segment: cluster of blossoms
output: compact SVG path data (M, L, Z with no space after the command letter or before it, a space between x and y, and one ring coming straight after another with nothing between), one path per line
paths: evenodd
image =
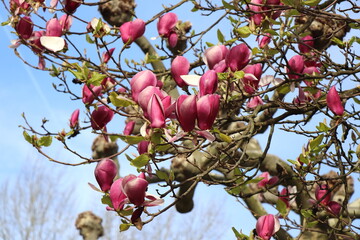
M315 201L311 199L309 200L314 206L323 208L327 211L331 213L336 216L339 216L341 208L341 204L335 201L331 201L332 195L330 190L329 189L328 185L324 184L320 185L318 185L315 190L315 195L316 201Z
M111 199L111 206L106 207L109 210L115 211L119 213L123 210L128 210L136 208L132 215L131 219L132 223L133 223L139 219L145 207L161 205L163 203L163 199L161 199L156 196L147 193L148 182L145 178L145 173L140 173L140 175L136 176L132 174L128 175L123 178L119 178L114 180L118 172L116 164L110 159L102 159L97 165L94 171L95 177L97 181L102 192L103 192ZM133 205L126 208L125 207L126 204Z

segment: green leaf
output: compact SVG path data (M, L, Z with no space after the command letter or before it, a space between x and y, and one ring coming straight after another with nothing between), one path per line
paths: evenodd
M23 135L26 141L30 143L31 145L33 143L32 140L31 136L25 131L23 131Z
M309 147L310 145L310 150L313 150L319 147L324 137L324 134L322 134L320 135L314 139L310 140Z
M310 221L312 222L307 222L306 225L307 228L311 228L317 225L318 223L318 221Z
M354 97L353 99L355 103L360 104L360 100Z
M94 44L95 42L90 36L89 34L86 34L86 41L91 44Z
M42 146L47 147L51 145L52 141L52 136L44 136L42 137L38 140L39 147L40 146Z
M161 142L161 138L162 134L159 132L154 132L151 136L151 142L155 144L160 144Z
M332 41L340 47L343 47L345 45L343 41L335 37L332 37L331 41Z
M111 92L109 96L109 98L112 104L117 107L127 107L131 105L133 105L136 103L131 100L124 97L120 96L115 92Z
M234 73L234 77L237 79L243 79L245 74L244 71L237 71Z
M219 42L224 43L225 41L224 36L221 32L219 28L217 31L217 37L219 41Z
M127 143L130 144L137 144L142 141L146 139L145 138L141 136L120 136L120 140L121 139Z
M221 133L219 133L219 138L223 141L229 143L233 142L232 141L232 138L229 136L225 134Z
M72 73L76 79L81 80L85 79L84 78L83 73L81 72L77 72L71 69L67 70Z
M309 6L317 6L320 2L322 0L307 0L302 2L304 3L302 4Z
M237 186L230 189L227 189L227 192L233 195L239 195L242 190L242 186Z
M319 126L316 126L317 129L322 132L328 132L331 128L326 125L325 123L321 122L320 121Z
M302 209L301 211L301 215L305 217L305 218L309 218L313 216L312 211L313 210L308 210Z
M226 9L230 9L231 10L235 9L235 7L227 2L223 0L222 1L223 5Z
M271 29L267 29L263 32L265 33L269 33L273 36L278 36L279 35L275 30Z
M276 208L282 216L286 216L288 211L287 208L287 207L286 203L279 199L278 200L276 204Z
M299 161L307 165L309 164L309 159L302 154L300 154L299 157Z
M206 44L209 48L210 47L214 46L214 44L209 42L206 42Z
M93 84L95 86L100 86L100 85L102 81L106 76L106 75L98 73L99 72L93 72L90 79L87 80L87 84Z
M111 200L109 196L110 195L106 195L106 194L102 196L101 200L102 204L107 205L111 207L113 207Z
M120 233L121 232L128 230L132 224L126 223L127 224L123 224L125 223L121 224L119 228L120 229Z
M126 208L128 209L124 209L120 211L121 216L128 216L132 215L133 211L133 208Z
M166 181L167 182L169 181L169 177L167 173L159 170L156 170L156 173L157 177L161 179Z
M287 161L297 166L300 166L300 163L299 162L295 160L287 159Z
M249 27L250 26L242 26L244 27L237 28L236 31L240 36L240 37L245 38L249 37L251 34L252 33Z
M132 160L130 164L131 165L137 168L141 168L148 164L148 163L150 159L150 158L147 154L143 154L139 156Z
M284 5L294 7L295 5L294 0L281 0L282 3L284 3Z
M237 239L238 240L248 240L249 238L248 236L242 233L240 233L233 227L232 226L232 231L233 231Z

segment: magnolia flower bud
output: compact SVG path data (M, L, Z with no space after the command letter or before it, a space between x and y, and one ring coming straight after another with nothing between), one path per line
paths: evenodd
M40 37L45 36L45 31L34 31L29 41L32 49L35 53L41 53L44 49L44 48L41 43L40 38Z
M262 216L257 220L256 227L256 232L259 237L263 240L268 240L280 229L280 225L279 221L277 217L271 214L269 214L267 215Z
M198 127L202 130L206 130L211 128L215 120L219 110L219 102L220 96L216 94L209 94L204 96L203 96L198 100L196 104L197 108L197 121Z
M288 72L288 77L291 79L296 79L300 78L299 74L302 74L305 66L303 57L299 55L294 55L288 62L288 67L286 68L287 74ZM295 74L290 74L292 73L297 73Z
M320 203L326 206L330 201L331 197L331 194L329 190L327 185L320 185L319 187L318 185L315 191L315 196L316 200L321 201Z
M340 116L343 115L344 111L344 108L342 104L341 99L334 85L333 88L332 86L327 94L326 99L326 100L328 108L336 115Z
M140 155L148 152L148 147L150 143L151 142L147 141L144 140L138 143L138 145L137 150L138 148L138 152Z
M157 25L158 32L160 36L168 37L175 27L178 21L178 18L176 14L171 12L169 12L159 18Z
M254 96L256 97L252 97L249 101L246 106L248 107L246 108L255 109L258 105L262 105L264 104L263 101L260 96Z
M146 88L141 91L138 95L138 103L142 109L146 118L148 115L147 110L151 97L155 94L157 95L162 99L167 95L166 92L165 92L161 90L157 87L153 86L147 86Z
M103 52L102 57L102 62L105 63L106 63L110 60L113 53L115 49L116 48L112 48L107 51Z
M33 32L33 23L30 17L29 16L25 16L25 17L20 18L19 22L17 23L15 28L16 30L16 31L21 38L26 40L30 38Z
M77 109L72 113L70 120L70 128L72 128L73 129L78 127L79 125L79 111L81 110Z
M259 48L263 49L266 46L270 43L271 39L271 35L270 33L266 33L264 37L263 35L263 37L259 39L258 44L259 42Z
M312 36L308 35L309 36L306 36L302 38L301 39L298 46L301 53L307 53L311 51L314 47L314 38Z
M64 6L64 11L68 14L70 15L74 13L79 6L81 5L81 1L79 0L64 0L63 4Z
M145 23L144 21L140 19L136 19L136 20L122 24L119 29L120 29L121 37L124 43L130 44L137 39L143 35L145 31Z
M191 96L185 95L180 95L176 102L176 113L177 121L178 119L180 125L185 132L188 132L193 130L195 126L196 117L197 115L196 100L196 96L194 95L189 95Z
M132 131L133 132L135 124L135 121L131 121L127 122L127 123L124 130L123 135L131 135Z
M148 182L141 176L137 177L136 176L131 174L123 178L122 185L123 191L126 195L127 196L129 201L135 205L140 206L144 203L145 199L146 191L148 186Z
M95 110L92 112L91 117L91 125L94 130L99 130L104 128L112 119L114 115L114 112L106 106L102 105L103 106L100 106Z
M179 87L183 87L187 85L181 77L181 75L186 75L189 73L190 65L189 61L184 57L182 56L178 56L172 61L171 68L171 74L175 81Z
M218 85L218 78L217 74L214 70L210 70L206 72L205 73L200 79L199 85L200 95L201 96L203 96L208 94L212 94L216 92Z
M95 99L95 97L97 97L101 95L102 87L100 86L96 86L90 85L91 90L90 90L88 85L85 84L82 89L82 102L85 104L92 104Z
M229 51L224 45L215 45L217 46L213 46L205 50L203 60L205 63L209 68L210 69L214 69L215 65L219 63L220 63L220 61L224 60Z
M120 178L118 179L112 183L110 190L109 196L114 209L116 211L122 210L125 204L125 200L127 199L127 196L123 193L122 188L122 184L123 178Z
M102 191L106 192L106 191L110 190L110 188L117 173L118 172L117 167L113 160L106 158L107 159L102 159L97 165L94 171L95 177Z
M132 96L133 100L137 102L139 93L144 89L149 86L156 86L157 84L157 79L154 73L149 70L145 70L138 73L131 79L130 84L132 92Z
M149 117L150 123L151 121L150 127L155 128L161 128L165 127L165 111L161 100L159 96L155 94L153 94L148 104L147 111Z
M251 55L250 49L248 48L246 44L243 43L241 44L231 48L225 59L225 64L226 62L227 68L228 66L232 72L243 70L242 69L249 63Z

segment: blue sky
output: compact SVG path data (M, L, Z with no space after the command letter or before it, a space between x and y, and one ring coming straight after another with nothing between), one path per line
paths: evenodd
M89 188L87 182L95 183L93 172L94 165L74 167L67 167L48 162L45 158L41 156L23 139L22 129L17 126L25 124L21 116L24 111L30 123L37 128L41 125L41 120L45 118L50 120L48 127L54 131L59 131L64 128L68 128L68 120L73 110L80 107L74 102L69 100L69 96L55 92L51 84L57 80L50 77L48 73L35 70L27 66L14 54L12 49L8 48L11 39L16 39L15 35L10 33L10 27L0 27L0 63L3 83L0 89L0 99L3 104L0 110L0 131L3 135L0 139L1 160L2 164L0 171L0 182L9 179L15 179L20 173L21 166L30 158L34 158L46 165L59 169L64 172L69 181L76 185L78 189L78 208L79 212L91 209L94 204L100 205L100 195ZM223 239L231 239L233 235L230 230L233 226L238 229L242 229L247 234L255 227L255 220L235 199L230 197L219 187L207 187L201 184L195 195L195 204L217 204L222 207L228 222L228 231ZM301 147L307 142L301 137L290 137L283 132L275 132L274 137L274 143L269 152L274 154L281 153L281 159L295 159L301 151ZM76 139L71 141L71 145L80 153L88 156L92 155L90 149L94 136L90 133L82 133ZM155 12L148 9L160 9L162 1L152 1L150 5L147 0L138 1L137 16L145 20L150 19ZM51 156L70 162L76 162L80 160L65 151L61 145L54 140L54 144L48 150ZM191 15L186 13L193 7L189 4L184 8L177 11L179 18L183 20L191 20L195 29L202 29L208 23L203 16L195 19L188 19ZM31 57L32 53L20 46L18 50L32 64L37 65L37 58ZM148 26L147 37L156 37L156 28L154 23ZM98 14L95 10L88 12L80 8L78 12L82 17L91 20L90 13ZM126 164L121 164L121 174L125 175L135 171ZM207 40L217 44L216 32L207 35ZM6 21L7 13L0 7L0 22ZM257 137L263 148L266 141L267 134ZM110 125L122 131L124 123L120 122ZM223 23L217 27L223 29ZM85 116L82 110L80 118ZM190 217L185 215L184 221ZM35 169L28 169L29 172Z

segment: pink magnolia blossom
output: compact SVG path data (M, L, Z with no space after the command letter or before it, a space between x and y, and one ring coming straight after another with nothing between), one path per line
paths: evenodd
M302 74L305 66L303 57L299 55L294 55L288 62L288 66L286 69L289 78L292 79L296 79L300 78L300 75L298 74ZM296 74L293 74L294 73Z
M262 73L262 67L260 63L253 65L249 65L245 67L243 71L244 71L245 74L243 79L242 80L244 87L244 89L247 93L252 94L258 89Z
M317 186L316 190L315 191L315 196L316 200L320 201L320 203L326 206L330 201L331 199L331 192L329 190L327 185L325 184L323 185Z
M219 102L220 96L216 94L209 94L199 98L196 104L197 108L197 123L198 127L202 130L206 130L211 128L216 118L219 111L219 107L220 101Z
M155 94L153 94L148 104L147 111L149 117L150 123L151 121L150 127L155 128L161 128L165 127L165 111L161 100L159 96Z
M263 18L264 20L265 15L262 13L261 12L263 11L262 6L258 6L261 5L263 5L263 0L251 0L250 4L249 5L249 9L252 13L251 14L250 21L251 21L256 25L258 26L261 25Z
M330 110L336 115L340 116L343 115L344 111L344 107L341 101L341 99L335 87L336 86L332 86L327 94L326 99L327 105Z
M165 111L165 118L175 118L174 112L175 110L175 103L172 99L171 96L166 96L162 98L161 101Z
M303 71L303 74L306 74L311 76L315 76L319 74L320 74L320 72L317 67L313 66L309 66L311 67L305 67ZM307 86L314 86L317 85L313 82L315 81L310 80L306 80L304 81Z
M15 14L18 15L25 13L29 10L30 6L31 5L27 2L23 0L10 0L10 11Z
M65 14L64 15L63 14L59 20L63 32L69 31L72 24L72 16Z
M110 60L115 49L116 48L112 48L107 51L103 52L102 57L102 62L104 63L108 63L109 59Z
M30 45L33 51L37 53L39 53L43 51L45 49L44 46L42 46L40 39L43 36L45 36L45 31L34 31L30 39L29 38Z
M181 87L187 86L187 85L181 77L181 75L186 75L189 73L190 65L189 61L184 57L182 56L178 56L172 61L171 66L171 74L178 86Z
M131 135L134 129L135 123L135 121L131 121L127 122L123 132L123 135Z
M197 109L196 96L194 95L180 95L176 102L176 116L182 129L186 132L190 132L194 129L197 115Z
M85 104L92 104L96 97L100 96L101 95L102 87L100 86L96 86L90 85L90 89L88 85L84 84L83 88L82 89L82 102Z
M32 21L30 17L28 16L24 16L26 17L21 17L19 21L16 25L15 29L16 31L20 37L21 38L26 40L30 38L32 36L33 30L33 26L34 26Z
M250 99L246 106L248 107L246 108L254 109L259 105L263 105L264 103L260 96L256 96L251 98Z
M127 197L124 193L122 189L122 184L123 178L119 178L113 182L110 188L109 196L113 207L113 210L117 211L122 210L124 206L126 203Z
M243 69L249 62L250 61L251 53L250 49L248 48L246 44L242 43L242 44L232 47L227 55L225 59L225 62L228 68L232 71L239 71Z
M209 68L209 69L213 70L217 64L218 64L223 60L224 60L229 51L226 46L222 45L215 45L217 46L213 46L205 50L203 58L203 60L205 63Z
M56 18L51 18L46 24L46 36L51 36L58 37L62 36L62 27L58 19Z
M256 226L256 230L257 236L258 236L263 240L268 240L280 229L280 225L279 221L277 217L271 214L266 215L262 216L257 220Z
M259 178L264 178L256 184L260 188L265 188L267 186L271 186L275 184L279 181L279 178L277 176L271 177L270 178L270 174L267 172L265 172L260 175L259 174Z
M46 64L45 59L43 57L39 56L38 67L40 70L45 70Z
M109 190L118 171L117 167L113 160L106 158L107 159L102 159L97 165L94 171L95 177L99 185L101 190L105 192Z
M290 208L290 197L288 188L283 188L280 193L278 198L286 204L287 208Z
M141 91L138 95L138 103L142 109L146 118L148 115L147 109L148 107L149 102L152 96L155 94L158 95L162 100L166 95L167 97L167 93L161 90L157 87L153 86L147 86L146 88Z
M91 117L91 125L94 130L99 130L104 128L112 119L114 115L114 112L110 109L107 107L103 105L102 105L92 112Z
M143 20L139 19L135 19L134 21L127 22L121 25L119 29L120 29L121 39L122 37L123 43L125 43L130 44L137 39L143 35L145 31L145 23Z
M203 96L208 94L212 94L216 92L218 85L218 78L217 74L214 70L210 70L206 72L205 73L203 76L201 76L199 84L200 96Z
M157 84L157 80L156 76L152 71L148 70L145 70L138 73L131 79L130 84L132 92L132 96L133 100L137 102L138 100L138 96L142 90L149 86L156 86Z
M70 128L74 129L77 128L78 128L79 124L79 116L80 110L78 109L76 109L72 114L70 118Z
M327 209L328 211L336 216L339 216L340 214L340 213L342 206L341 204L335 201L330 201L327 205L328 208Z
M302 38L301 38L300 42L298 46L301 53L307 53L311 51L314 47L314 40L312 36L308 35L306 36Z
M178 21L178 18L176 14L171 12L169 12L160 17L158 22L157 25L158 32L160 36L169 37L172 32L173 32L176 25Z

